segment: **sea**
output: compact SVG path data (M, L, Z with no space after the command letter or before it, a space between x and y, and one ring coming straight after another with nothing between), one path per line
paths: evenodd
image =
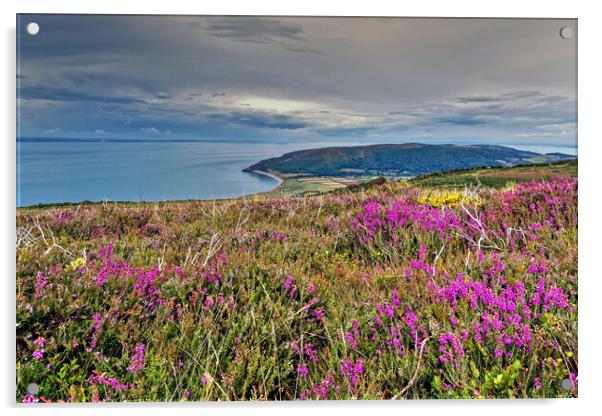
M16 201L18 207L52 203L90 201L160 201L194 199L217 199L237 197L267 191L279 185L277 180L265 175L243 172L243 169L263 159L280 156L289 151L318 147L375 144L374 141L358 140L309 142L296 140L272 141L202 140L159 140L95 139L23 138L17 140L16 148L17 190ZM576 154L576 147L567 146L525 145L509 145L516 148L542 153L557 152Z

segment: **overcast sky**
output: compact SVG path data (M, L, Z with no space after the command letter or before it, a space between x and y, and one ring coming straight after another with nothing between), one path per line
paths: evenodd
M20 15L18 30L18 80L19 128L23 137L60 137L313 140L363 137L371 141L464 141L572 145L576 144L576 20L555 20L371 18L251 18L245 17ZM37 36L28 35L25 28L30 21L38 22L41 30ZM565 40L558 34L563 25L573 28L573 37Z

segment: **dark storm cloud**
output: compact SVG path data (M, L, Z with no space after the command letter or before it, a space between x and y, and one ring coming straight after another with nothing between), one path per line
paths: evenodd
M572 20L333 18L149 16L94 16L24 15L20 17L18 85L21 130L24 135L38 135L50 130L73 135L99 131L118 136L139 135L156 130L155 135L179 134L191 137L278 137L284 132L300 139L324 136L365 136L373 139L427 137L438 139L462 137L501 138L518 137L535 141L543 139L560 143L573 143L576 135L575 85L576 73L574 40L562 40L558 35L559 26L576 26ZM40 23L40 35L26 36L23 26L34 20Z

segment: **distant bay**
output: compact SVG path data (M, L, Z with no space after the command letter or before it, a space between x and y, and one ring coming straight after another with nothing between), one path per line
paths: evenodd
M242 169L274 151L269 145L242 145L238 143L95 141L72 141L32 142L24 141L17 144L17 206L26 206L41 203L74 202L89 200L143 201L226 198L266 191L276 186L279 182L267 176L245 173Z
M27 206L42 203L49 203L110 200L115 201L150 201L227 198L267 191L278 185L277 180L268 176L242 172L243 169L262 159L279 156L290 151L320 146L374 144L373 140L334 140L327 143L300 141L174 140L83 139L59 138L47 139L23 138L17 141L17 206ZM575 153L577 148L539 145L510 145L511 147L543 153L552 152Z

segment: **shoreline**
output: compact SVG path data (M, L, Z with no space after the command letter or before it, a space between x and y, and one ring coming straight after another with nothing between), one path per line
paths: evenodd
M267 192L268 192L275 189L283 183L284 183L284 179L272 173L259 170L243 170L243 172L256 174L266 176L276 180L278 182L277 183L276 187L270 190L266 191Z
M269 177L276 180L277 184L272 188L265 191L258 192L244 196L250 196L267 194L275 191L279 189L284 183L285 179L275 174L269 172L258 170L244 169L243 172L247 173L260 175Z
M265 195L276 190L286 183L294 182L294 179L287 178L283 178L273 173L257 170L244 170L243 172L267 176L277 180L277 185L268 190L244 195L205 199L189 198L162 200L146 200L142 201L130 200L94 200L66 201L42 203L38 203L29 205L15 205L16 212L37 209L54 209L64 207L71 207L81 205L115 204L140 205L162 203L177 203L194 202L213 201L236 200L247 197ZM536 168L553 165L565 165L565 164L577 166L578 158L549 163L533 163L508 167L486 167L462 169L424 174L409 178L412 181L420 178L427 180L447 174L470 172L475 172L482 169L499 169L503 170L507 169L532 167Z

